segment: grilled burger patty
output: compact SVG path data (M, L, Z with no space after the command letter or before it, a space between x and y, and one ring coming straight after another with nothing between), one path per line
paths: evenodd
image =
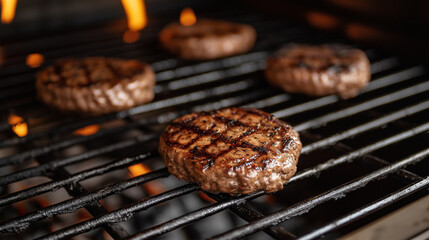
M109 58L94 57L79 59L62 59L38 73L36 84L37 92L40 99L48 105L67 112L75 112L89 114L100 114L113 112L127 109L131 107L151 101L154 97L153 88L155 84L155 76L151 67L144 63L134 60L125 60Z
M209 112L194 113L183 116L173 121L165 130L160 139L159 151L169 171L178 178L199 184L201 189L215 193L220 192L235 194L247 194L259 190L267 192L274 192L282 189L284 184L295 174L298 160L302 146L298 133L289 125L267 113L256 109L227 108Z
M256 31L249 25L235 23L223 21L202 19L192 26L191 27L183 26L176 22L168 25L161 31L159 37L161 42L166 49L184 59L195 60L206 60L224 57L246 52L253 47L256 40Z
M371 77L369 60L364 52L358 49L351 48L341 45L323 45L319 46L307 45L290 44L280 50L267 60L267 66L265 72L267 80L272 84L283 88L286 92L301 93L314 96L320 96L332 94L336 94L345 99L356 96L360 90L366 86Z

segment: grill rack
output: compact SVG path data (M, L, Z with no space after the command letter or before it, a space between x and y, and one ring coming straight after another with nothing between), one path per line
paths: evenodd
M270 51L289 41L307 41L311 38L323 41L333 41L311 30L261 16L245 14L229 18L254 25L258 30L260 38L253 52L233 57L201 63L187 63L156 52L148 47L156 41L156 34L160 27L172 19L160 19L147 29L139 42L127 45L121 42L121 35L107 33L100 28L43 39L31 46L24 42L9 48L17 54L6 61L1 69L0 96L2 116L8 117L11 108L20 109L17 113L26 113L21 109L36 108L38 116L44 116L46 122L54 125L21 138L15 137L6 139L0 143L1 148L21 147L24 151L0 158L0 167L18 166L35 159L39 165L0 176L0 185L4 186L36 176L48 176L53 180L20 191L6 194L0 197L0 206L6 207L12 204L63 187L73 198L0 223L0 232L20 231L40 220L85 208L95 217L41 237L40 239L54 239L67 238L101 227L115 239L144 239L157 236L228 209L250 223L217 236L213 239L229 239L240 238L262 230L275 239L314 239L345 225L419 191L428 194L429 174L421 175L404 167L428 159L429 149L408 153L406 157L386 160L372 156L372 152L417 136L428 139L429 121L417 124L402 119L419 114L428 113L429 101L425 95L429 89L425 68L420 65L406 65L399 57L385 56L373 49L365 49L372 63L373 80L359 97L344 102L334 95L312 99L280 92L267 86L260 74L264 66L264 59ZM113 184L91 192L87 191L79 182L156 157L157 152L149 152L115 161L74 174L68 173L65 167L108 153L156 140L160 133L146 128L151 125L162 126L185 113L234 105L251 106L269 110L277 117L294 121L294 116L329 109L327 114L319 114L309 120L293 122L294 127L307 139L319 139L305 145L301 153L305 156L317 150L338 145L347 145L341 141L381 128L387 124L405 125L398 133L362 147L349 150L343 155L298 171L287 185L312 177L338 166L368 155L377 170L271 214L263 215L247 203L265 194L260 192L234 197L224 194L207 194L218 202L132 235L119 224L136 213L170 200L200 190L195 184L187 184L110 212L97 201L135 186L170 175L165 168ZM24 60L23 52L19 52L18 48L46 49L43 53L49 63L61 56L76 55L96 55L137 58L150 62L157 73L156 99L151 103L118 113L95 117L62 116L55 112L42 107L40 103L34 103L34 71L21 64ZM309 209L362 187L389 174L395 174L407 182L407 186L301 236L289 232L276 224L303 213ZM46 159L42 157L68 147L117 134L134 128L145 128L146 134L87 151L81 154L60 159ZM310 131L324 128L330 124L351 118L369 111L376 111L394 101L406 105L384 114L380 112L374 119L362 124L358 124L337 134L319 137ZM61 135L91 124L104 123L118 119L125 119L127 123L118 127L103 129L92 135L64 139ZM37 147L36 141L46 138L54 139L48 144ZM4 131L9 131L10 127L5 121L0 127ZM87 35L93 40L89 42L80 39ZM58 116L65 117L59 121L55 120Z

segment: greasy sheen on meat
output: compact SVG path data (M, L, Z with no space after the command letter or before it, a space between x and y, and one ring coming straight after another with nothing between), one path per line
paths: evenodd
M134 60L127 60L98 57L90 57L79 59L62 59L38 73L37 77L36 86L38 97L48 105L63 111L94 115L119 111L141 104L151 101L154 97L153 88L155 84L155 76L151 67L144 63Z
M302 93L313 96L320 96L332 94L338 94L341 98L346 99L356 96L367 84L371 77L370 63L365 53L360 50L341 45L309 45L289 44L282 48L267 60L267 66L265 72L267 80L273 85L283 88L285 91L295 93Z
M295 174L298 160L302 146L298 133L288 124L260 110L247 108L227 108L209 112L194 113L183 116L175 120L165 129L160 139L159 151L169 171L178 178L199 184L201 189L215 193L222 192L232 194L247 194L259 190L267 192L274 192L282 189L284 184Z
M193 60L206 60L224 57L246 52L252 48L256 40L256 32L253 27L249 25L216 20L201 19L194 25L189 27L180 25L180 23L176 22L167 25L160 33L159 37L161 42L166 49L184 59Z

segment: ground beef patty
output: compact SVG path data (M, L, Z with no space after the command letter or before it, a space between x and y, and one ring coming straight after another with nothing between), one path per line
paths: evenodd
M198 183L201 189L215 193L220 192L235 194L247 194L259 190L267 192L274 192L282 189L284 184L295 174L297 162L302 146L298 134L291 126L267 113L256 109L228 108L210 112L193 113L183 116L173 121L166 129L160 139L159 151L170 173L181 179Z
M151 101L154 97L153 88L155 84L155 76L152 68L148 65L135 60L125 60L109 58L94 57L79 59L63 59L59 61L38 73L36 84L37 92L40 99L47 104L65 112L75 112L87 114L100 114L113 112L122 110Z
M358 49L351 48L341 45L322 45L318 46L290 44L281 49L268 59L265 73L268 81L275 86L279 86L288 92L299 93L315 96L320 96L332 94L338 94L341 98L346 99L356 96L360 90L366 86L371 77L369 60L364 52Z
M195 60L206 60L224 57L246 52L252 48L256 39L256 31L249 25L235 23L223 21L202 19L192 26L182 26L177 22L167 25L160 33L159 37L161 42L166 49L184 59Z

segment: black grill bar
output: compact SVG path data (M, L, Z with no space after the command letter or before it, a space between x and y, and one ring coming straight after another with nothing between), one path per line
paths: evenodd
M312 176L318 175L321 172L343 163L350 161L356 158L364 156L365 154L408 138L429 130L429 123L417 127L385 139L355 151L336 159L333 159L309 169L302 171L293 177L291 179L287 184ZM248 195L238 197L228 201L216 203L210 206L193 212L175 219L171 220L171 224L165 223L149 229L141 233L144 237L157 236L168 231L170 231L182 226L214 214L232 206L243 204L246 201L262 196L265 192L259 191ZM93 219L80 223L70 227L70 231L73 232L78 229L82 229L86 225L94 227L95 222L99 226L107 222L98 222L97 218L93 218ZM109 213L108 215L112 214L115 215L117 211L128 212L133 206L125 208ZM59 231L46 236L55 236L54 240L63 233ZM121 221L120 215L117 215L117 221ZM67 237L74 236L74 235L67 235Z
M326 115L300 124L294 127L297 131L301 131L312 128L316 128L321 126L332 121L337 120L380 106L412 96L429 90L429 82L425 82L390 94L382 96L348 108L335 112Z
M68 238L101 226L107 223L117 222L124 221L132 217L136 212L141 211L171 199L173 199L195 191L199 190L198 186L194 184L188 184L183 186L166 192L162 194L157 195L138 202L134 204L129 207L113 211L105 215L98 217L96 217L78 224L71 226L39 238L39 240L46 239L52 240L57 239L61 239Z
M64 166L83 161L99 155L122 149L129 147L142 142L146 142L157 138L158 134L149 134L137 137L134 139L128 140L114 144L106 146L102 148L89 151L82 154L63 159L59 159L46 163L41 164L37 166L25 169L11 174L5 175L0 177L0 185L4 185L21 180L27 178L36 176L40 176L48 172Z
M102 226L112 237L117 238L123 238L129 236L129 233L124 229L120 223L109 223ZM85 207L91 215L96 216L100 216L109 212L98 202L94 201ZM67 186L66 187L67 192L74 197L89 193L80 183L75 183L73 187ZM61 168L62 169L57 170L53 178L54 180L58 180L70 176L70 175L65 169ZM15 226L19 228L21 226Z
M424 124L406 131L377 142L352 152L339 158L329 160L314 167L309 169L304 170L298 174L291 178L289 182L293 182L305 178L319 174L322 171L347 162L367 154L371 152L401 141L429 130L429 123Z
M429 109L429 101L425 101L418 104L401 109L385 116L366 123L355 127L343 132L339 133L327 138L325 138L319 141L315 142L303 147L301 153L305 154L313 151L336 143L342 140L346 139L350 137L355 136L364 132L375 128L380 127L386 124L422 111Z
M92 175L86 175L89 173L95 174L100 172L103 168L90 171L84 172L75 176L73 178L67 179L60 183L46 184L52 188L41 186L37 186L36 191L28 188L28 191L33 193L32 195L26 196L27 193L12 194L12 195L6 198L2 198L1 203L6 205L10 201L14 201L13 199L17 197L21 199L27 198L36 194L38 194L37 191L48 191L60 186L62 186L57 184L66 184L75 181L75 178L79 178L83 176L89 177ZM382 141L381 144L375 144L365 149L362 149L366 152L358 151L357 156L359 156L384 146L392 144L395 141L399 141L409 136L410 133L418 133L427 129L427 127L422 129L418 129L415 131L410 130L405 134L400 134L399 138L396 136L392 137L394 141ZM400 116L405 116L426 108L427 106L427 102L423 102L412 107L407 110L409 111L400 111L382 118L381 119L391 119L390 116L394 116L396 120ZM109 164L107 169L111 167L118 166L116 167L122 166L122 163L126 164L131 159L126 159L123 161L119 162L116 164ZM307 175L311 172L305 170L304 172L296 176L297 177ZM335 160L337 165L340 162L344 162L350 159L345 160L345 158ZM322 165L317 167L318 170L323 169L327 167ZM363 125L365 126L372 126L371 122L369 123ZM372 121L380 124L380 120ZM346 131L347 132L353 131L353 129ZM328 141L333 141L328 138ZM62 166L61 161L59 166ZM356 127L360 129L363 127ZM381 123L383 125L384 120ZM341 136L345 136L342 133ZM56 161L52 162L56 164ZM292 182L295 178L290 181ZM312 175L316 173L312 173Z
M138 107L134 109L128 110L134 114L146 112L179 105L196 101L211 97L223 95L227 93L231 93L248 88L255 84L255 80L244 80L230 84L226 84L215 88L197 91L192 93L183 95L176 97L163 100ZM140 126L146 125L150 123L145 119L141 119L141 120L125 125L119 127L102 130L92 135L75 137L71 139L62 141L43 147L35 148L25 152L6 157L0 158L0 166L4 166L10 164L18 164L27 159L38 156L76 144L91 140L106 135L120 132ZM120 118L124 118L127 116L123 116Z
M72 212L87 205L104 198L108 196L125 190L152 180L169 176L168 170L164 169L154 171L147 174L143 175L116 183L103 188L97 191L89 193L79 197L73 198L57 204L55 204L43 209L27 215L13 219L5 223L0 224L0 232L4 232L13 231L16 229L23 229L28 227L28 223L36 221L57 215Z
M413 169L404 168L429 156L429 149L422 150L419 144L416 151L405 152L404 159L384 157L384 148L403 142L407 144L427 137L429 123L415 118L429 111L429 102L424 95L429 91L426 68L421 65L409 63L395 56L388 56L374 49L363 48L370 58L373 79L360 95L350 100L342 100L336 96L319 97L313 100L280 91L269 86L261 77L266 57L283 43L294 41L313 42L334 41L316 33L278 20L259 19L247 14L232 17L244 22L251 22L258 30L258 40L252 52L227 58L197 63L171 58L153 47L157 42L157 32L168 19L152 21L140 40L132 44L123 44L120 32L103 33L105 28L98 28L94 31L84 31L38 40L34 47L29 40L24 45L14 44L15 52L8 56L0 72L0 110L5 118L11 111L29 119L28 123L34 132L24 137L10 137L10 125L0 122L1 137L0 148L12 148L13 154L0 158L0 167L14 171L0 177L0 184L6 191L0 198L0 206L8 211L18 212L15 204L32 204L32 197L63 188L71 198L14 218L8 217L0 223L0 232L17 232L34 226L44 225L46 220L54 221L65 213L76 213L84 209L91 214L91 218L40 237L40 239L67 239L95 229L105 231L114 239L144 239L156 237L229 209L233 214L245 220L248 224L214 237L223 239L242 238L260 230L276 239L313 239L352 223L397 201L429 186L429 177ZM186 113L216 109L229 106L240 106L260 108L292 123L301 134L304 144L302 151L305 159L324 147L335 152L334 157L299 171L287 184L295 184L302 180L314 181L321 173L346 167L351 161L365 169L365 174L341 185L333 185L330 190L297 203L267 216L250 201L266 194L261 191L239 196L205 193L216 202L143 230L129 229L132 237L123 227L121 222L133 223L147 212L132 218L137 213L171 200L180 202L182 196L196 198L196 192L201 190L196 184L176 185L172 189L136 202L129 203L124 207L106 205L114 194L129 201L124 191L153 180L170 177L168 171L164 168L118 182L89 191L84 188L84 180L99 178L138 163L159 160L159 154L152 148L165 124ZM34 88L34 70L23 65L26 52L42 52L48 65L60 57L97 55L138 59L149 62L157 74L156 101L117 113L91 117L64 116L35 103ZM349 197L348 193L369 183L378 184L377 180L390 174L400 177L401 185L379 199L371 199L371 203L352 212L344 212L341 217L301 236L297 236L277 224L334 198ZM345 144L355 136L381 131L384 125L394 129L394 135L385 136L381 135L356 149ZM115 159L101 165L71 174L63 167L76 165L80 166L99 157ZM7 192L37 176L46 176L52 181L15 191ZM72 131L92 124L100 124L100 131L89 136L72 135ZM336 124L350 119L351 126L341 132L324 133ZM57 157L56 153L67 154L71 146L85 147L73 156ZM25 165L30 158L39 165L22 169ZM356 121L359 113L370 119L363 123ZM88 141L104 140L99 143L85 145ZM77 36L78 40L69 39L67 35ZM380 110L385 105L389 113ZM132 152L122 158L129 148ZM323 112L323 108L336 109ZM44 145L35 145L38 140ZM119 153L121 159L116 161Z
M138 144L139 143L146 142L157 138L158 134L148 134L133 139L120 142L97 149L86 152L82 154L67 158L53 161L48 163L42 164L35 167L25 169L8 175L0 176L0 185L4 185L30 177L39 176L46 173L46 172L54 170L60 167L68 165L110 152L115 151ZM260 95L265 93L265 91L249 92L245 95L224 99L221 102L209 103L202 105L196 106L191 110L213 109L230 106L235 104L239 104L244 101L247 101L256 97L260 97ZM159 115L153 120L146 121L148 122L161 123L168 122L181 115L181 112L174 113L170 112L170 113Z
M338 198L349 192L365 186L370 182L394 172L410 164L416 163L429 155L429 149L427 149L402 160L400 161L371 173L348 183L325 192L319 195L315 198L311 198L296 204L290 207L269 215L260 220L248 224L212 238L213 239L221 239L225 240L230 239L235 239L244 237L261 230L269 226L278 224L279 223L285 221L290 218L305 213L316 206L331 199ZM424 186L428 186L428 178L423 181ZM142 238L134 238L138 240Z
M395 174L411 181L418 181L423 180L423 177L420 176L405 169L402 169L395 173ZM386 166L390 164L388 161L384 160L370 154L366 154L368 155L365 155L364 160L366 160L376 166Z
M375 144L366 147L348 154L340 158L328 161L326 163L320 164L312 168L299 173L290 179L290 180L287 184L300 180L307 177L316 175L323 171L345 162L353 160L355 158L360 157L372 151L391 144L395 141L399 141L411 136L415 135L428 130L429 128L429 123L410 130L401 134L399 134L381 141ZM181 226L185 225L221 211L217 206L225 203L212 204L212 207L217 210L213 212L206 208L201 209L154 227L147 230L137 235L136 234L136 239L144 239L154 237L158 235L175 229ZM264 195L263 191L259 191L239 198L239 199L248 200ZM230 203L235 203L236 199L235 197ZM230 206L229 205L224 207L226 208ZM186 218L188 222L185 221Z
M300 240L308 240L317 238L329 232L339 228L352 222L353 221L361 218L379 210L401 199L429 186L429 176L419 181L391 194L386 197L379 200L354 211L353 212L331 222L321 227L314 231L299 237Z
M365 93L385 87L391 85L411 79L418 76L420 76L425 72L421 66L410 68L387 76L372 80L365 89L362 90L361 93ZM315 100L306 102L295 106L272 113L274 115L279 118L283 118L289 116L306 111L311 110L325 106L340 101L339 97L333 95L329 95L331 96L322 97Z
M22 200L44 193L49 191L53 191L61 187L79 182L86 179L96 176L104 174L108 172L123 168L137 163L150 157L154 155L154 153L147 153L134 157L130 158L126 158L122 160L110 163L75 174L67 178L57 181L50 182L42 184L23 190L16 192L0 197L0 207Z
M124 118L133 115L132 111L135 114L141 113L145 111L151 111L160 109L154 106L170 107L169 105L165 105L165 101L163 102L162 100L148 105L143 105L142 107L135 110L126 111L121 113L119 113L115 116L113 115L109 115L97 118L79 122L76 124L62 126L43 132L36 134L29 135L21 138L15 138L6 140L0 143L0 147L12 146L16 144L24 143L30 140L51 135L55 133L56 134L62 133L67 131L74 130L87 125L94 124L120 118ZM230 71L229 75L234 76L238 74L260 69L262 65L256 66L256 69L254 65L247 67L242 67L234 68ZM27 158L34 155L28 153L15 158L12 155L10 158L0 159L0 164L9 164L15 161L20 161L16 159ZM200 77L193 77L181 80L176 80L180 82L186 81L188 85L192 83L192 84L196 84L204 78ZM228 76L228 72L224 74L220 74L218 70L214 75L217 77L215 79L211 78L204 81L220 80L219 76ZM371 82L369 87L371 90L376 89L381 86L371 88L371 85L375 85L379 81L377 80ZM339 99L333 96L329 96L335 98L334 101ZM398 76L402 76L402 74L398 72ZM409 75L414 73L405 72ZM175 100L184 98L177 97ZM411 69L408 71L415 70L416 69ZM65 146L69 146L66 143ZM331 103L332 101L327 102ZM395 79L391 79L391 81ZM314 104L310 104L314 106Z
M57 134L76 129L92 124L96 124L115 119L121 119L135 115L140 113L158 110L165 108L176 106L198 100L219 95L222 93L227 93L236 88L234 84L240 85L238 82L233 84L224 84L216 88L203 90L182 95L150 103L124 111L115 114L111 114L99 117L96 117L68 125L63 125L57 128L36 134L31 135L20 138L15 138L3 141L0 145L0 147L12 146L16 144L23 143L38 138ZM250 70L251 66L250 69L244 68L244 70L240 68L234 69L229 74L237 74L241 71L255 71L259 69ZM253 80L248 80L250 84L248 87L256 81ZM252 66L260 69L260 65L256 66ZM0 159L0 163L7 160ZM219 77L215 80L221 80ZM219 75L226 75L226 73L222 74ZM196 85L196 82L191 83ZM214 80L209 78L210 81ZM194 81L193 79L188 81ZM213 94L217 92L217 95Z
M118 115L124 115L119 118L125 118L127 116L174 106L203 99L211 96L215 96L233 91L240 90L250 86L253 82L249 84L245 81L241 81L233 84L225 85L212 89L199 91L189 94L163 100L134 108L124 112L118 113ZM423 83L416 86L405 89L367 102L347 109L348 110L335 113L303 123L295 127L298 131L308 128L311 124L314 128L317 121L319 125L329 122L328 121L336 120L340 117L342 118L368 109L368 107L376 107L394 100L398 100L429 89L428 83ZM102 136L105 134L111 134L140 125L149 124L145 121L142 121L116 128L101 131L93 135L77 137L72 139L52 144L46 147L32 149L32 150L18 154L6 157L0 159L0 167L9 164L17 164L31 157L36 157L43 154L89 140ZM286 109L281 111L274 113L275 116L284 118ZM52 131L58 130L56 131L60 132L71 129L68 127L64 127L66 128L52 129ZM338 100L337 97L331 96L334 101ZM85 125L96 123L99 121L95 122L87 123ZM324 102L324 104L332 102L330 101ZM315 105L314 104L307 104L306 106ZM370 90L377 89L374 87Z
M251 207L247 204L242 204L237 206L231 206L229 209L235 214L245 220L249 222L259 219L263 218L263 215ZM297 237L291 233L287 231L283 228L278 226L273 226L262 230L266 233L275 239L281 239L285 240L290 239L294 239ZM224 194L214 194L206 192L207 195L212 198L219 202L229 200L232 198L230 195Z

